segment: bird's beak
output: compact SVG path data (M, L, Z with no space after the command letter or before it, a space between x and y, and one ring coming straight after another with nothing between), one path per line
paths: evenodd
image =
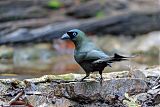
M60 38L63 40L65 40L70 39L69 35L66 33Z

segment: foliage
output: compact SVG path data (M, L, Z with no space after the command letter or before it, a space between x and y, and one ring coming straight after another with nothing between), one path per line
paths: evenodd
M106 14L102 11L100 11L96 13L96 18L103 18L105 15Z
M57 9L61 7L62 5L62 3L58 0L50 0L48 3L48 7L49 7L53 9Z

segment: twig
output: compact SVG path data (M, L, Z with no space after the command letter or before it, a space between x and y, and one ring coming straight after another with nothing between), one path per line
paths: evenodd
M0 100L4 102L6 100L4 98L0 97Z
M152 84L152 89L154 89L157 84L157 83L160 79L160 76L158 76L154 82L153 86Z
M18 93L14 98L9 101L10 106L13 102L17 101L17 99L21 97L24 93L24 91L22 91Z

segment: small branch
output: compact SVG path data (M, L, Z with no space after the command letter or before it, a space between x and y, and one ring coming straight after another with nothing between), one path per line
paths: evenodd
M152 89L155 89L156 87L157 84L158 86L158 81L160 80L160 76L158 76L154 82L153 86L152 84Z
M10 106L13 102L17 101L17 99L21 97L24 93L24 91L22 91L18 93L14 98L9 101Z

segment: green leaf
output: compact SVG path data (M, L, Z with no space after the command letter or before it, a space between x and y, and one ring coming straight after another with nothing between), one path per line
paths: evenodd
M48 3L48 7L55 9L59 8L63 5L62 4L59 0L50 0Z
M106 14L102 11L100 11L96 13L96 18L103 18L105 15Z

